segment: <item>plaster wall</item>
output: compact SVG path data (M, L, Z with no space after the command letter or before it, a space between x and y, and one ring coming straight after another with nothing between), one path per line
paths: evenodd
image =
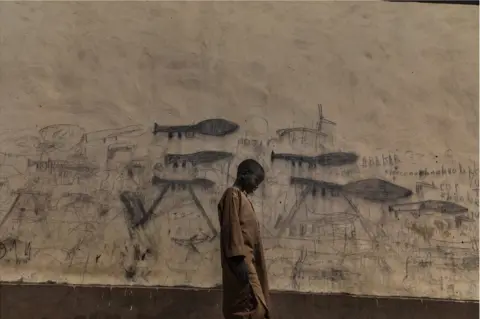
M252 157L264 165L268 178L252 199L262 227L272 289L304 292L345 293L390 296L478 299L478 7L382 2L255 3L197 2L85 2L81 3L5 2L0 4L0 275L1 281L51 282L75 284L150 285L212 287L220 284L216 204L226 186L232 183L238 162Z

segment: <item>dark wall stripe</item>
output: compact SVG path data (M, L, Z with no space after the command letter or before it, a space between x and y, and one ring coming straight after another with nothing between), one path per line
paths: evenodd
M137 288L78 287L55 285L0 285L0 319L221 319L221 290L212 290ZM313 295L281 292L272 294L273 319L321 318L340 319L479 319L479 302L463 302L432 300L361 297L346 295Z

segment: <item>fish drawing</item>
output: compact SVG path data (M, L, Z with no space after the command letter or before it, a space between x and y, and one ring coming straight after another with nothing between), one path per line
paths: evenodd
M192 125L163 126L161 126L154 122L153 134L156 135L160 133L167 133L169 139L173 138L175 134L180 138L184 135L191 135L200 134L210 136L214 136L219 137L228 135L233 133L239 129L239 125L233 122L220 118L215 118L211 119L207 119Z

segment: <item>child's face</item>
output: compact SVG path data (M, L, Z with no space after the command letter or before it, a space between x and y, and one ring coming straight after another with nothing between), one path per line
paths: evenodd
M263 181L263 177L255 175L256 174L249 174L244 176L244 189L248 194L252 194L260 185Z

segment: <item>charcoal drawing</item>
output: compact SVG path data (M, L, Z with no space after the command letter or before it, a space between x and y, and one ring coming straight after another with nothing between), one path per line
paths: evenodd
M145 225L151 218L159 204L161 203L168 190L170 186L169 184L164 185L160 192L155 198L150 208L147 211L144 205L144 200L141 194L137 192L125 191L120 194L120 199L124 206L126 210L130 224L132 228L136 228Z
M165 165L171 165L176 168L180 165L185 168L189 164L194 167L198 165L205 164L210 164L219 161L232 158L233 154L228 152L216 151L199 151L199 152L184 154L166 154L165 159Z
M407 203L395 204L389 206L389 211L393 211L397 215L404 212L411 213L413 216L418 217L421 215L431 213L454 214L462 214L468 212L468 208L462 206L458 204L451 202L439 200L427 200L423 201Z
M296 186L294 185L303 186L307 186L308 189L313 196L316 196L320 190L321 196L325 196L327 192L333 196L338 196L338 193L343 189L343 185L338 184L329 182L300 177L290 177L290 184Z
M308 256L308 255L307 251L303 250L302 250L299 257L298 258L295 262L292 268L291 275L291 280L292 284L295 289L299 289L300 287L299 278L302 277L303 273L303 269L302 268Z
M98 171L98 167L94 164L87 161L79 160L75 161L57 160L53 160L49 158L46 161L42 160L32 160L28 159L27 164L28 167L35 167L37 171L41 172L42 171L52 173L55 171L69 171L88 176L94 175Z
M345 184L344 185L307 178L297 177L291 177L290 182L291 185L306 185L313 195L316 195L319 189L324 197L327 190L333 194L338 194L338 192L342 192L346 194L353 195L368 200L381 202L395 200L408 197L412 195L412 191L392 183L379 179L369 179L361 180Z
M294 167L297 163L299 167L303 164L307 164L309 168L313 168L317 165L324 166L340 166L352 164L357 163L358 157L355 153L349 152L335 152L327 153L315 156L311 156L301 155L286 153L275 153L273 150L270 157L272 162L275 160L283 160L291 162Z
M282 137L289 134L298 132L303 133L310 133L322 136L327 136L327 134L320 131L319 130L305 127L291 127L293 128L288 128L278 129L277 132L278 136L281 137Z
M105 143L108 141L116 141L120 137L137 137L143 134L145 131L142 125L131 125L125 127L114 129L108 129L90 132L85 134L84 139L87 143L93 142L99 140Z
M120 193L120 199L124 205L128 214L128 216L133 227L136 227L141 224L142 221L147 218L147 212L144 207L143 200L138 193L127 191Z
M169 185L172 190L186 190L190 187L200 187L205 190L211 189L216 183L212 181L204 178L198 178L186 180L182 179L168 179L160 178L156 176L153 176L152 181L152 185Z
M147 210L144 205L144 201L138 192L125 191L120 194L120 198L125 208L128 215L128 219L132 228L136 228L140 226L144 226L150 219L153 215L156 208L160 205L166 194L169 190L174 191L188 191L192 199L214 234L216 237L216 230L207 213L194 191L195 186L205 190L211 189L215 184L214 182L207 179L199 178L188 180L166 179L153 176L152 181L152 185L160 189L159 194L154 199L150 208Z
M66 192L61 194L61 196L59 200L60 201L63 199L67 199L66 207L74 204L78 202L87 203L94 203L94 198L92 195L85 193L78 193Z
M353 223L357 218L358 217L354 214L348 212L344 212L340 214L339 213L335 213L319 214L316 218L312 220L312 225L316 226L331 225L345 225Z
M213 235L212 239L217 236L217 231L212 222L201 202L194 190L194 188L199 187L204 190L209 190L213 188L216 182L207 179L201 178L197 178L190 180L166 179L160 178L155 175L152 179L152 184L158 186L163 186L165 190L177 191L178 190L183 191L187 190L190 195L196 206L205 220Z
M18 209L21 211L27 210L27 208L31 209L34 213L36 215L42 214L48 211L50 208L52 193L33 191L29 189L19 189L14 192L16 194L16 198L14 202L10 207L9 213L11 213Z
M160 133L167 133L170 139L174 137L175 135L179 138L188 133L195 134L199 134L203 135L220 137L225 136L231 134L235 132L239 129L239 125L231 121L220 118L215 118L211 119L207 119L192 125L163 126L158 125L160 124L154 123L153 135L156 135Z
M112 160L118 152L125 152L131 154L133 153L136 147L136 145L135 144L125 143L114 143L116 144L112 144L108 145L107 150L107 160Z
M216 137L226 136L239 130L239 125L226 119L214 118L189 125L161 126L155 123L154 139L141 124L86 133L81 126L68 124L52 125L8 139L15 154L0 152L0 232L2 236L22 234L16 245L0 238L0 261L4 264L23 263L38 256L51 264L57 262L73 272L73 266L88 274L92 267L110 267L129 280L140 280L143 275L158 272L157 266L149 263L149 254L144 247L162 255L166 265L162 271L185 275L190 280L195 277L196 271L216 258L215 243L219 233L211 217L213 208L218 202L217 188L230 182L229 164L255 150L259 161L284 162L295 167L319 168L310 171L282 169L282 165L269 166L262 194L252 200L261 210L260 227L273 256L282 256L283 263L272 268L272 273L281 274L287 288L306 289L302 284L314 280L345 286L353 282L351 268L359 266L359 283L375 271L390 281L408 267L408 279L413 279L415 270L434 272L435 267L446 274L462 274L466 278L478 272L478 185L471 181L467 191L462 188L462 181L454 179L459 175L475 179L476 164L451 164L444 174L421 174L417 166L401 174L389 174L391 181L370 177L368 170L388 166L390 171L402 172L409 165L401 150L385 150L387 155L377 156L365 154L362 158L375 160L374 164L356 165L360 158L355 152L331 151L335 146L318 149L317 141L334 141L330 130L335 123L324 118L320 105L317 127L300 124L278 130L272 147L263 143L268 132L264 120L260 129L252 128L253 133L235 141L227 151L218 147L206 149L193 140L179 145L168 143L160 146L161 137L180 138L201 135ZM290 153L274 152L284 145L283 135L289 138ZM133 253L134 262L125 268L110 261L121 259L124 267ZM315 144L298 139L296 133L305 133ZM436 279L425 279L425 284L434 284ZM124 253L124 244L135 249ZM440 200L433 200L436 192L441 192ZM173 259L178 259L178 265L170 267ZM119 217L125 228L116 226ZM35 242L30 245L30 236L36 237ZM171 253L165 253L167 244Z
M6 214L5 214L0 222L0 230L5 223L6 223L10 216L13 212L22 195L21 193L17 193L15 194L15 198L14 200L10 206Z
M39 130L39 133L44 142L49 144L53 148L61 150L69 150L78 145L82 141L85 131L81 126L70 124L55 124L53 125L47 126Z
M132 178L136 175L139 175L143 173L146 169L145 160L133 159L135 160L132 160L128 163L126 164L125 168L129 177Z
M476 221L472 218L468 216L462 215L455 215L455 225L457 228L461 227L463 223L471 223ZM418 215L414 215L419 217L420 215L419 213Z
M196 253L200 253L197 247L200 244L211 241L216 237L216 233L212 236L206 235L208 234L195 234L191 236L191 237L187 239L172 237L171 240L176 244L180 246L186 247L188 249Z
M194 191L191 185L188 187L188 191L192 198L196 206L199 210L201 212L202 216L205 220L213 235L212 239L216 237L217 235L217 231L213 224L212 220L211 220L202 204L201 203L198 197Z
M274 227L277 229L277 237L281 237L287 228L291 223L295 216L302 206L302 205L307 197L313 190L313 185L307 185L301 192L294 204L288 213L288 215L284 217L280 215L277 220Z
M300 127L286 128L278 129L276 132L279 137L282 137L289 134L298 132L301 133L310 133L315 134L321 136L327 136L327 134L322 131L323 124L326 123L324 124L336 125L336 123L330 120L326 119L323 115L323 108L321 104L318 105L319 119L316 128Z
M362 216L358 208L349 197L349 195L354 195L364 199L372 200L381 202L387 199L394 198L398 198L398 195L393 196L385 193L385 190L403 194L403 188L399 186L402 191L400 192L393 184L386 187L381 182L378 188L373 187L367 188L367 193L353 192L351 188L347 187L350 183L344 185L307 178L297 177L291 177L290 181L292 185L300 186L302 190L298 196L294 204L287 214L283 214L279 216L274 227L277 231L276 237L282 237L286 230L292 223L309 194L315 196L319 190L323 196L329 194L335 197L343 198L346 202L351 212L345 212L340 214L345 222L351 222L358 221L369 238L378 248L383 250L387 249L384 244L379 242L377 232L372 226L369 221ZM375 258L381 270L390 274L393 270L384 257L379 256ZM328 218L323 221L320 217L317 223L328 221ZM372 180L367 180L369 184Z
M47 145L47 143L43 143L43 141L40 137L36 136L28 135L17 137L13 138L13 143L16 147L16 151L20 154L27 154L34 155L38 151L43 151L41 150L48 151L48 149L54 150L53 144Z
M342 188L343 192L352 195L371 201L382 202L396 200L409 197L414 193L410 190L387 181L376 178L366 179L353 182L345 184Z
M31 253L32 249L31 246L31 242L27 241L27 242L19 240L17 236L8 236L0 241L0 260L6 256L5 260L9 259L9 261L13 261L17 265L28 263L31 259L32 255ZM6 255L10 252L9 256Z
M7 252L7 249L4 243L2 242L0 242L0 260L4 258Z

